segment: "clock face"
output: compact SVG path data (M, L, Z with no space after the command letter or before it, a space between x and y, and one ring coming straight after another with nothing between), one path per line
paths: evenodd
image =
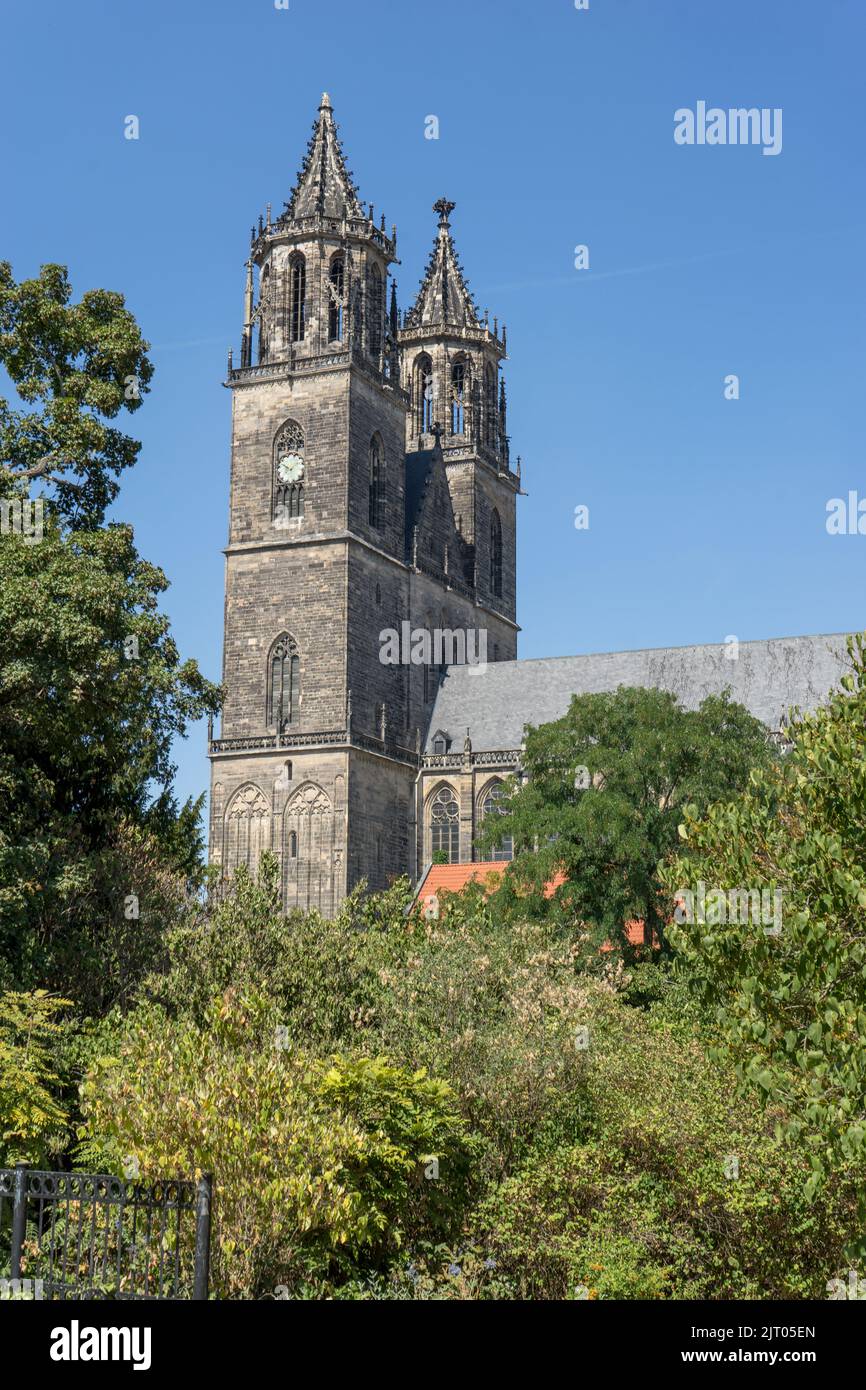
M304 475L304 463L300 455L293 453L284 454L279 460L277 470L280 480L284 483L298 483Z

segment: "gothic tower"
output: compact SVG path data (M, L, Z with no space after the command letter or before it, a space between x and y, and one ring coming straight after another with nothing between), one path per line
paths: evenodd
M511 473L506 422L505 386L498 369L506 354L506 334L495 318L491 330L487 310L482 321L463 274L451 236L449 218L455 204L440 198L433 207L439 216L438 232L417 300L406 316L400 336L403 386L411 400L407 424L407 452L426 447L436 421L443 424L443 453L454 513L467 556L467 577L479 601L514 622L516 603L516 540L515 497L519 487L519 471ZM503 636L498 659L516 657L516 628Z
M358 881L382 889L396 875L416 872L415 784L443 655L436 648L421 665L384 659L383 635L413 628L486 631L488 660L515 655L513 509L517 478L509 472L503 409L495 397L495 428L477 391L504 353L504 343L480 323L463 284L443 213L447 285L429 269L422 297L401 328L393 288L387 313L389 269L396 259L396 232L362 205L343 157L329 98L324 94L296 186L280 217L258 219L247 261L240 365L230 361L226 385L232 390L230 519L227 549L223 677L225 700L219 739L212 739L211 856L228 879L241 863L254 870L263 851L270 850L280 863L284 907L317 908L329 916ZM421 350L456 384L455 362L467 364L454 414L418 416L412 376Z

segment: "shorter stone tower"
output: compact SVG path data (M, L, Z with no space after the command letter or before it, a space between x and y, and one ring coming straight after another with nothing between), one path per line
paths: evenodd
M506 332L484 312L483 322L470 293L452 241L449 218L455 204L443 198L433 204L439 218L437 235L417 300L405 317L398 339L401 353L403 386L410 400L406 434L408 458L432 446L435 424L442 424L441 445L454 515L463 547L464 574L479 603L488 603L492 610L514 622L516 614L516 495L520 486L519 473L510 471L504 381L500 376L500 364L506 355ZM516 657L516 627L494 642L498 660Z

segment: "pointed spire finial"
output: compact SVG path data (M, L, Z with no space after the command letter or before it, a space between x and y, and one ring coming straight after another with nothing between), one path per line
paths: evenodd
M451 211L455 208L456 204L444 198L439 198L433 205L433 210L439 214L439 226L449 227L449 216Z
M406 316L406 327L416 327L444 324L481 329L479 312L470 292L451 238L449 215L456 205L453 201L441 197L432 207L439 215L439 225L430 258L413 307Z
M342 150L329 96L326 91L322 96L302 166L280 221L303 220L309 217L323 217L339 219L346 211L351 218L364 216L350 171L347 167Z
M392 277L391 284L390 315L389 314L392 337L396 340L396 336L399 328L397 299L396 296L396 282Z

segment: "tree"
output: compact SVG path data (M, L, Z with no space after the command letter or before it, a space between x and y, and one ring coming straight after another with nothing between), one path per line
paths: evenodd
M775 758L763 724L725 695L707 697L698 710L684 710L672 694L659 690L620 687L616 692L576 696L563 719L526 731L525 782L503 799L503 815L489 818L482 835L482 851L513 835L516 856L503 878L498 901L507 910L519 896L521 912L545 910L550 906L593 927L593 944L623 939L626 921L637 918L644 922L645 941L664 938L664 924L673 906L662 899L657 867L675 845L684 802L703 806L745 787L751 768L769 763ZM559 874L564 878L549 900L545 889Z
M9 1166L17 1162L44 1163L49 1153L63 1147L68 1117L59 1096L60 1084L55 1059L62 1024L59 1017L69 1001L51 997L41 990L32 993L0 992L0 1166Z
M218 708L219 692L190 660L183 663L157 602L168 586L164 573L138 556L128 525L102 525L105 509L118 492L117 475L135 462L140 444L105 422L138 406L153 372L140 331L119 294L94 289L73 305L66 270L45 265L38 279L15 284L8 264L0 262L0 358L25 409L0 401L0 484L4 521L35 484L50 493L38 528L0 526L0 982L27 989L45 983L98 1010L128 996L135 981L156 963L162 913L173 914L186 888L201 881L200 799L178 810L173 794L172 740L192 721Z
M471 1147L448 1084L419 1070L396 1067L385 1058L335 1056L320 1060L288 1044L267 1001L230 990L213 1002L201 1026L188 1017L173 1019L156 1007L142 1006L126 1019L118 1056L96 1058L82 1085L84 1161L117 1172L136 1159L143 1180L210 1169L219 1175L212 1250L212 1281L218 1298L274 1296L281 1285L297 1294L313 1283L342 1279L395 1257L409 1237L434 1241L457 1235L467 1194ZM440 1180L426 1181L424 1168L433 1161Z
M754 1085L769 1105L783 1108L777 1129L804 1145L812 1166L807 1189L814 1193L834 1163L863 1163L866 1158L866 861L866 640L862 634L847 643L852 667L825 705L807 716L794 713L790 731L794 746L783 762L762 770L742 796L704 812L686 807L681 851L664 870L665 887L681 901L669 938L695 991L715 1009L743 1083ZM760 909L780 903L779 917ZM696 896L702 884L703 911Z
M172 889L164 880L156 891L163 869L190 876L190 847L177 833L178 816L171 800L171 743L188 722L217 707L218 693L191 661L182 663L157 600L168 584L162 572L138 557L129 527L114 525L100 531L63 533L51 518L41 542L30 546L14 533L0 537L0 950L20 988L42 983L80 997L100 997L107 984L121 986L109 967L120 931L138 948L158 898L172 898ZM180 815L186 831L198 818L198 806L190 805Z
M18 410L0 397L0 494L7 497L37 480L48 486L63 520L77 528L101 526L106 508L118 493L117 475L136 462L140 444L106 423L124 410L137 410L154 372L138 327L121 294L100 289L86 292L78 304L71 304L71 290L65 266L43 265L38 278L15 283L9 262L0 262L0 361L16 389L22 408Z

